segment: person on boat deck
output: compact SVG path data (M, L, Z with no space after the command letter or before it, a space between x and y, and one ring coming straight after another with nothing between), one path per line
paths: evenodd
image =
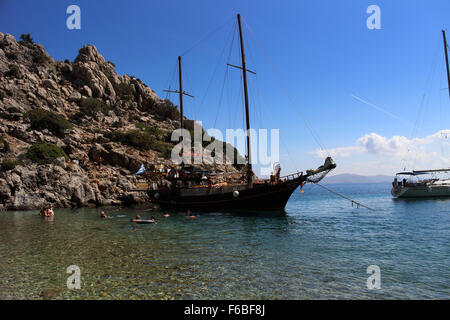
M131 219L131 222L136 222L141 221L141 218L138 214L135 219Z
M397 177L395 177L393 183L392 181L392 186L395 187L397 186L397 181L398 181Z
M404 178L402 181L402 185L405 187L407 182L408 181Z

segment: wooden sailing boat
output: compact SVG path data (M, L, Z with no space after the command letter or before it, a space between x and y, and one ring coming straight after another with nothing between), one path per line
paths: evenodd
M450 178L444 179L437 178L437 174L442 173L450 174L450 168L447 169L415 170L408 172L401 172L397 173L392 184L391 194L397 198L420 198L443 197L450 197ZM450 97L450 72L448 58L448 50L449 50L446 38L445 30L442 30L444 50L445 56L448 85L449 99Z
M170 186L159 186L155 189L148 190L148 194L152 202L164 206L186 209L205 209L209 210L232 209L260 210L264 211L283 210L289 198L296 188L307 182L318 182L330 171L337 166L330 157L326 159L324 164L315 170L307 170L305 174L299 172L280 178L279 168L272 178L264 180L256 179L252 171L251 150L249 104L247 85L247 72L243 38L240 15L238 13L237 20L239 29L241 61L242 65L238 68L242 70L245 108L245 115L247 134L247 145L246 149L247 163L243 180L239 182L214 185L193 186L184 182L188 180L197 181L205 177L203 173L191 169L171 170L163 179L170 182ZM183 129L183 95L188 95L183 91L182 83L181 57L178 57L179 81L179 90L174 92L179 94L180 104L180 125Z

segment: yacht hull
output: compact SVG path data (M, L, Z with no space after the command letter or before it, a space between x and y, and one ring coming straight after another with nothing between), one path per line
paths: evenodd
M445 197L450 197L450 186L434 186L430 187L426 186L414 186L412 187L408 187L394 188L390 191L392 195L397 198L424 198Z

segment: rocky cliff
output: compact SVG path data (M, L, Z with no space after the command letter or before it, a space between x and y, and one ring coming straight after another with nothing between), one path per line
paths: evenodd
M108 61L91 45L82 47L74 61L56 61L49 56L42 45L37 44L27 35L23 35L21 41L17 41L12 35L0 33L0 160L1 164L0 189L0 209L37 209L51 202L57 207L121 204L125 199L139 202L147 201L145 193L133 191L143 178L131 175L144 163L147 168L153 165L171 166L169 158L171 147L170 134L178 125L179 112L170 101L161 99L140 80L132 76L116 74L113 63ZM220 168L233 171L231 166Z

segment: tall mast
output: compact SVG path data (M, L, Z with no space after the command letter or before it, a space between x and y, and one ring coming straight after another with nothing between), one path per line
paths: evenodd
M179 79L179 89L178 91L170 90L164 90L165 92L174 93L179 93L180 111L180 128L184 129L184 125L183 106L183 95L186 95L193 98L194 96L191 95L185 92L183 92L182 87L182 71L181 56L179 56L178 59Z
M238 25L239 29L240 41L241 55L242 63L243 83L244 87L245 109L246 117L247 139L247 146L248 166L249 171L252 169L251 158L250 132L249 106L248 98L247 79L247 72L245 60L244 44L241 23L241 19L240 14L237 14Z
M449 99L450 97L450 73L449 69L448 54L448 48L446 39L445 30L442 30L443 35L444 47L445 56L446 64L447 75L448 83Z
M181 56L178 57L179 75L179 91L180 109L180 128L182 129L184 128L183 123L184 119L183 118L183 99L182 80L182 71L181 60Z

